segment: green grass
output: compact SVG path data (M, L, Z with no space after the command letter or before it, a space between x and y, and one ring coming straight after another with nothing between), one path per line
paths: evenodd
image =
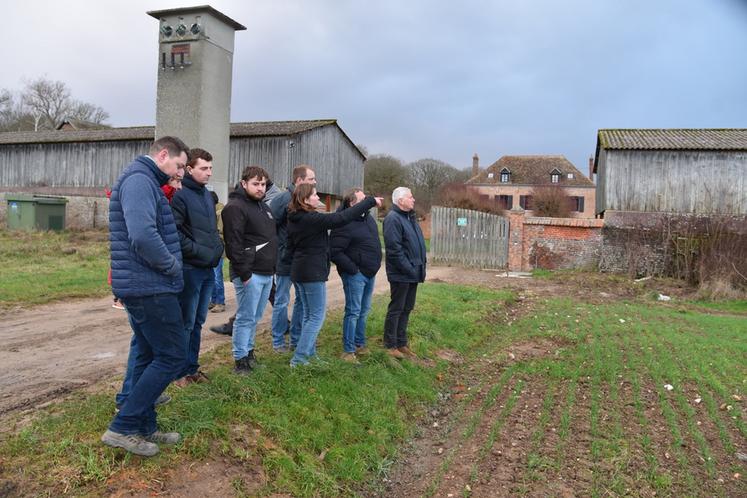
M363 483L386 470L397 453L398 444L412 433L414 420L435 402L449 364L438 359L427 365L391 360L381 347L378 337L372 337L372 354L359 368L336 359L341 351L339 333L340 313L331 313L323 330L319 348L327 364L290 370L287 356L262 356L264 367L247 378L231 373L230 347L223 347L202 361L211 375L211 382L178 390L170 388L175 401L158 410L162 428L180 430L186 441L174 450L166 450L154 458L146 460L104 447L97 440L109 422L113 409L112 392L85 397L57 406L0 445L1 476L56 494L65 486L76 493L102 493L107 482L133 473L144 481L158 477L161 469L174 467L185 461L227 458L241 465L255 465L258 460L268 479L262 494L280 492L298 496L348 496ZM426 284L421 287L417 310L410 323L411 347L422 356L433 357L436 350L450 349L468 357L495 334L495 327L483 318L482 310L502 308L513 295L439 284ZM384 299L378 299L369 321L369 330L382 330L385 311Z
M38 304L73 297L102 296L110 292L107 282L109 259L108 234L104 232L37 232L0 230L0 257L4 263L0 267L0 308L21 305Z
M747 300L726 300L724 301L692 301L691 303L699 307L701 307L725 312L742 313L747 313Z

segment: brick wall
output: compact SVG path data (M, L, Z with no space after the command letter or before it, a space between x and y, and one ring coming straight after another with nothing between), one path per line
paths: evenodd
M513 209L508 214L510 226L509 243L509 269L513 271L529 271L535 268L551 269L588 268L597 269L601 252L603 220L572 218L550 218L528 217L525 211Z

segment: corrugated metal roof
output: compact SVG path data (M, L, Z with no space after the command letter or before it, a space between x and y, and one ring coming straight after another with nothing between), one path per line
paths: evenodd
M599 129L598 134L598 148L611 149L675 150L747 150L747 129Z
M71 142L89 142L135 140L154 140L155 127L151 126L115 128L93 130L63 130L31 132L10 132L0 133L0 144L56 143ZM292 135L328 125L336 125L337 121L333 119L325 119L321 120L281 121L231 123L231 137L282 136Z
M506 185L542 185L551 184L551 171L558 170L561 174L559 186L594 187L593 183L562 155L518 155L516 156L504 156L476 176L467 181L468 184ZM504 167L510 172L510 184L500 184L500 174ZM573 174L573 178L568 178L569 173ZM488 177L491 172L493 174L492 178Z

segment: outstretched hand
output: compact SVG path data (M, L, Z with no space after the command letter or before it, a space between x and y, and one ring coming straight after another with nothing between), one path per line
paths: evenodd
M377 207L381 207L383 203L383 197L374 197L374 198L376 202Z

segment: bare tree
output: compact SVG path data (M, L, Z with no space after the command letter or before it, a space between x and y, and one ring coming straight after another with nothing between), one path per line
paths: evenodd
M48 80L44 78L40 78L26 82L23 91L17 94L4 89L0 94L0 128L5 131L28 131L53 130L65 119L79 120L105 127L105 121L109 118L109 114L101 107L73 99L70 91L64 82Z
M418 200L418 204L427 211L432 203L441 187L458 179L460 171L445 162L435 159L421 159L408 165L411 187L415 196Z

